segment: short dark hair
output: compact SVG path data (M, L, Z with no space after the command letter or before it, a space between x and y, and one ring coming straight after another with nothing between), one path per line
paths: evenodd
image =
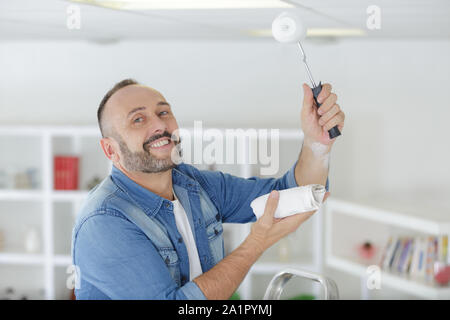
M97 113L98 124L101 132L102 136L105 137L102 121L103 114L106 103L115 92L124 87L131 85L139 85L139 84L136 80L132 79L125 79L115 84L114 87L109 90L103 98L98 108Z

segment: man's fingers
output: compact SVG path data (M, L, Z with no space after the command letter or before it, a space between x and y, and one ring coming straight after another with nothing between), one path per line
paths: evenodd
M321 115L325 114L327 112L332 109L332 107L336 104L337 100L337 95L334 93L329 93L331 94L327 97L318 110L318 114Z
M342 125L345 119L345 116L343 112L341 110L340 112L328 121L327 121L323 127L324 131L328 131L332 128L337 125Z
M279 199L279 193L277 190L273 190L270 194L266 203L264 213L261 219L267 219L267 221L272 221L274 216L274 214L278 205Z
M326 83L322 85L322 89L317 98L317 99L320 104L324 103L325 100L330 96L332 88L331 84L327 83Z
M319 119L319 125L323 126L326 123L333 117L341 111L340 107L338 104L334 104L333 106L329 108L327 112L322 115ZM319 109L320 110L322 107L319 108Z

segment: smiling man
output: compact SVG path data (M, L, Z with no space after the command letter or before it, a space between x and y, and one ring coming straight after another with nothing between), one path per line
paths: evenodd
M281 219L272 218L278 202L278 190L311 184L327 184L329 155L334 141L329 139L327 130L337 125L342 132L345 116L336 103L337 96L331 92L331 85L325 84L318 100L322 105L319 113L314 104L311 89L305 85L301 121L305 139L298 159L293 159L293 167L279 179L241 178L219 172L202 171L183 163L176 165L171 158L180 140L173 134L179 127L170 105L158 91L128 79L117 83L104 97L97 112L99 125L102 135L101 146L105 154L113 163L111 174L91 191L78 216L72 235L72 258L78 272L77 286L75 292L77 299L228 299L241 283L250 268L263 252L283 237L297 229L313 212L296 215ZM224 258L223 232L222 223L243 223L254 222L250 233L241 245ZM252 199L270 192L263 216L257 220L250 206Z

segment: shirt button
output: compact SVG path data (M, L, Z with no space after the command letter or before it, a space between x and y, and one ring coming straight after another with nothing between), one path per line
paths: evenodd
M215 235L219 235L217 234L219 233L217 229L214 229L214 230Z
M170 207L170 203L166 203L165 207L166 205L166 208L168 208Z
M219 221L220 221L220 216L219 212L216 216L216 220Z
M179 239L178 237L178 243L182 243L183 241L184 240L180 237Z
M181 281L184 282L187 280L186 276L182 275L181 277Z

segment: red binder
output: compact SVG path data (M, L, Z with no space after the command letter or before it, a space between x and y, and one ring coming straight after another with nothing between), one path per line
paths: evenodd
M73 156L64 156L58 155L54 157L54 190L78 190L79 168L79 157Z

